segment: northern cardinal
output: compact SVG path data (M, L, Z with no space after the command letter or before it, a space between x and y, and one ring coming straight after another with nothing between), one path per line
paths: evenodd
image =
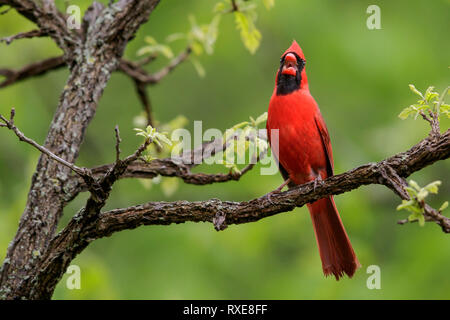
M282 55L279 69L276 76L276 84L270 101L268 113L267 128L269 140L273 152L278 162L279 169L285 181L275 192L279 192L285 185L294 186L308 182L321 180L333 175L333 159L329 133L316 102L310 93L305 68L305 57L295 39L289 49ZM351 278L360 265L356 257L332 197L327 197L316 201L307 205L311 215L322 264L323 271L326 276L333 274L337 280L345 274ZM272 131L278 128L278 140Z

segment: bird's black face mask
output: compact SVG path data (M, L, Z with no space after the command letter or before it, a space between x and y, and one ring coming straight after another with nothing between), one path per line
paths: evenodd
M301 74L303 69L305 65L305 61L298 56L295 52L289 52L281 58L277 81L277 95L286 95L300 89L301 79Z

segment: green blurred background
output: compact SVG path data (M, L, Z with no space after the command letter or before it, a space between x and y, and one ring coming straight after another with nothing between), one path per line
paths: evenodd
M440 93L449 83L449 1L373 1L277 0L274 8L268 12L259 0L253 0L259 5L257 25L263 36L259 50L252 56L243 46L232 15L223 15L214 54L199 57L206 70L206 78L199 78L190 62L184 63L158 85L148 89L157 119L164 123L183 113L189 120L189 130L195 120L203 120L203 127L224 129L267 110L280 56L295 38L302 47L308 61L307 71L311 92L319 104L331 134L335 160L335 172L340 173L371 161L378 161L409 148L427 135L429 128L423 120L400 120L397 116L402 109L417 100L407 86L412 82L421 91L433 84ZM211 224L189 223L178 225L143 227L94 242L72 262L81 267L81 290L66 289L67 274L57 287L54 299L407 299L450 298L450 244L447 236L435 224L398 226L396 222L408 214L394 210L400 201L389 189L374 184L336 197L336 202L362 267L353 278L337 282L332 278L324 278L308 211L302 208L246 225L232 226L222 232L215 232ZM131 153L141 141L133 131L133 118L142 111L133 84L125 75L114 73L102 98L96 116L89 127L77 164L81 166L94 166L114 161L114 125L119 124L123 138L122 149L124 154ZM0 257L4 258L9 241L13 238L25 205L31 177L39 155L36 150L18 140L10 131L0 130ZM174 195L166 196L157 184L148 189L138 180L122 180L116 184L105 210L158 200L200 200L214 197L226 200L246 200L261 196L278 186L282 180L279 175L261 176L257 167L239 181L207 186L180 185ZM0 90L0 112L7 115L11 107L16 107L16 124L30 137L42 144L69 72L63 69ZM194 14L200 23L209 23L215 1L163 0L127 48L125 57L136 60L136 50L144 45L144 37L148 34L161 41L170 34L189 30L188 14ZM0 43L0 67L16 68L61 53L50 39L15 40L9 47ZM450 197L450 162L436 163L411 177L422 185L438 179L444 183L438 195L429 197L430 204L437 206ZM0 38L32 29L33 25L12 11L0 17ZM381 7L381 30L366 29L367 7L375 3ZM366 286L368 265L378 265L381 269L381 290L369 290ZM66 208L61 227L81 208L87 196L82 194ZM168 61L162 57L148 67L148 71L157 70ZM85 9L91 1L68 1ZM173 46L176 52L184 48L181 41ZM442 122L443 129L449 128L449 120Z

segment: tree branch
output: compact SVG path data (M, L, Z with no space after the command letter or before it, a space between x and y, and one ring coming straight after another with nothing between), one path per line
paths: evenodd
M175 202L152 202L127 208L108 211L101 214L93 230L97 230L98 234L92 231L91 237L100 237L107 236L119 230L134 228L143 225L165 225L173 223L194 222L212 222L217 211L221 211L225 216L225 224L238 224L257 221L263 218L279 213L288 211L327 196L340 194L370 184L382 184L392 189L392 178L386 179L386 171L393 173L402 179L423 168L439 160L449 159L450 155L450 129L436 141L425 139L406 152L398 154L380 162L367 164L342 174L330 177L318 183L314 190L314 181L281 193L272 195L269 201L266 197L244 202L221 201L216 199L198 202L179 201ZM436 215L436 210L427 206L426 211L428 218L440 225L445 233L450 233L450 219L441 215Z
M8 5L16 10L20 14L31 21L37 24L42 32L44 32L49 35L64 52L69 55L72 51L74 47L79 41L77 34L69 32L64 15L57 9L53 1L45 1L41 6L38 2L29 0L0 0L0 6Z
M62 276L62 272L74 257L96 239L109 236L114 233L119 231L136 228L143 225L167 225L175 223L196 222L212 222L217 230L223 230L227 225L254 222L279 213L287 212L324 197L344 193L368 184L380 184L385 185L401 195L405 192L396 185L395 179L403 179L413 173L439 160L450 158L450 130L443 134L437 139L426 138L406 152L401 153L377 163L370 163L359 167L342 174L330 177L317 183L313 181L293 188L288 191L274 194L269 198L265 197L243 202L222 201L218 199L212 199L205 201L190 202L186 201L164 202L153 202L126 208L112 210L95 215L89 215L90 219L81 218L89 206L89 200L86 207L70 221L68 225L56 236L52 240L47 254L43 258L39 273L33 281L40 285L34 285L41 291L32 293L39 297L50 297L52 291L46 288L53 287ZM442 220L434 220L446 233L450 233L450 219L442 216ZM427 218L433 219L432 215Z
M411 198L405 188L408 184L404 178L399 176L394 169L393 169L387 164L380 172L385 181L385 185L398 195L401 199L406 200L410 200ZM435 222L441 226L442 230L446 233L450 233L450 219L442 215L439 211L424 203L423 206L425 220L429 222ZM404 224L408 221L407 219L398 221L399 224Z
M186 60L189 56L192 48L188 47L176 57L166 66L154 74L150 74L143 70L139 65L125 61L120 62L119 69L137 82L147 84L156 84L162 80L166 76L180 64Z
M76 173L81 177L85 178L87 174L87 169L78 167L75 165L59 157L50 151L33 140L25 136L14 124L15 109L13 108L11 111L10 119L8 120L2 115L0 113L0 118L5 124L0 123L0 127L6 127L15 133L19 140L27 143L31 145L37 149L42 153L48 156L52 159L69 168Z
M203 185L233 181L237 181L245 174L253 168L264 154L259 154L256 158L252 159L251 163L244 167L240 172L219 173L215 174L196 173L192 173L192 169L203 162L204 160L213 156L218 152L225 151L235 137L235 135L231 135L226 143L219 139L204 143L200 146L192 150L186 151L178 157L174 157L162 159L155 159L149 162L138 159L130 164L119 178L140 178L151 179L160 176L181 178L186 184ZM75 176L65 189L66 193L65 198L67 203L71 201L80 193L88 190L87 186L82 179L77 179ZM113 164L108 164L90 169L94 176L103 175L112 168ZM267 136L265 132L258 132L258 138L267 140ZM256 137L252 135L248 139L253 139Z
M7 37L1 38L0 37L0 42L4 42L8 45L13 41L15 40L28 38L41 37L47 36L47 33L40 29L35 29L37 30L33 30L26 32L19 33L15 35Z
M0 75L6 77L0 84L0 88L3 88L29 78L39 76L44 74L50 71L56 70L65 66L66 64L63 56L59 56L42 60L25 66L20 69L16 70L5 68L0 68ZM120 59L120 65L125 65L134 66L131 68L139 68L143 65L153 60L151 59L146 59L138 62L134 62L124 59ZM122 68L119 67L119 71L123 72Z
M4 76L7 78L0 83L0 88L4 88L17 82L28 78L42 75L49 71L57 69L62 67L66 65L63 56L59 56L43 60L36 63L30 64L18 70L4 69L0 69L0 75Z

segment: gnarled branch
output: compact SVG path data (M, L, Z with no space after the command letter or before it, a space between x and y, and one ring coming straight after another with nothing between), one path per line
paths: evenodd
M164 202L152 202L127 208L117 209L101 213L88 220L80 218L84 211L77 214L61 232L52 239L49 250L43 258L39 273L33 281L41 284L34 287L41 290L37 296L50 297L51 291L46 290L49 283L51 288L61 276L62 272L71 260L94 240L100 238L109 236L114 233L123 230L136 228L143 225L169 225L174 223L197 222L212 222L217 230L223 230L227 225L254 222L279 213L288 211L327 196L339 194L350 191L364 185L375 184L381 184L395 189L396 193L404 194L392 180L397 177L401 180L415 172L437 161L446 159L450 157L450 129L436 139L426 138L406 152L400 153L377 163L370 163L341 174L326 179L317 183L313 181L294 188L288 191L271 195L270 199L265 197L243 202L222 201L218 199L193 202L186 201ZM444 232L450 233L450 219L443 216L436 220L426 209L425 214L428 220L432 220L442 227ZM389 170L394 178L386 174Z
M392 180L386 178L385 171L390 170L394 171L395 175L403 179L437 161L448 159L450 155L450 129L436 140L425 139L407 151L396 155L377 163L370 163L341 174L330 177L318 183L314 190L314 181L278 194L271 195L270 200L265 197L246 202L231 202L214 199L206 201L194 202L181 201L175 202L153 202L137 206L109 211L101 214L96 226L91 233L99 232L96 236L102 237L109 235L113 232L124 229L134 228L141 225L163 225L190 221L197 222L213 222L214 214L219 210L226 215L226 224L238 224L256 221L275 214L293 210L294 208L330 195L335 195L350 191L364 185L379 184L392 188ZM450 219L441 215L437 216L428 206L424 213L429 219L441 226L444 232L450 233ZM96 237L92 233L91 237Z

